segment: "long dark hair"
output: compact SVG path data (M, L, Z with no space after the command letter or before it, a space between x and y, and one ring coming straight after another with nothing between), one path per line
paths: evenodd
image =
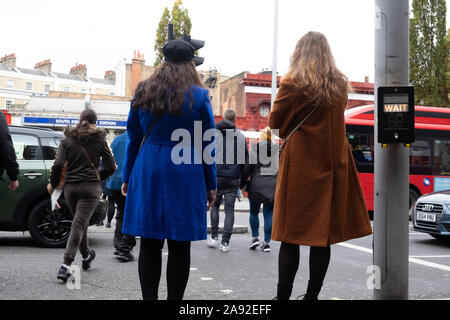
M92 109L87 109L81 112L79 122L76 126L80 128L83 127L87 127L92 124L96 124L97 122L97 116L96 112Z
M154 71L152 75L147 79L138 84L134 97L131 101L133 110L139 107L145 111L149 111L155 115L159 115L163 113L168 109L168 114L178 116L182 114L182 106L185 100L185 93L190 94L192 103L191 85L195 85L204 87L193 62L178 62L178 63L163 61Z

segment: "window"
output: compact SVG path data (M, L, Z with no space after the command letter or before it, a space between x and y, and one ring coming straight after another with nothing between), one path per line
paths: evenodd
M417 140L411 144L410 151L410 174L432 174L431 154L431 150L430 141L426 140Z
M11 107L13 103L13 101L11 100L6 100L5 107L6 105L6 110L9 110Z
M31 91L32 89L32 83L31 82L27 82L26 85L26 89L27 91Z
M8 79L10 80L7 80L6 84L6 88L11 88L11 90L14 86L14 80Z
M363 162L374 163L374 142L373 135L369 134L361 134L351 133L346 135L349 141L355 161L356 162Z
M42 160L42 156L40 148L38 139L34 136L18 134L13 134L11 135L17 159L18 160Z
M87 92L86 89L81 89L81 93L86 93Z
M446 140L434 140L434 174L439 175L445 175L450 176L450 141Z
M70 91L69 87L65 87L64 90L64 92L69 92Z
M44 91L48 93L49 92L51 87L50 84L45 84L44 89Z
M54 160L56 157L57 151L61 140L58 136L53 138L41 138L42 149L43 157L44 160Z

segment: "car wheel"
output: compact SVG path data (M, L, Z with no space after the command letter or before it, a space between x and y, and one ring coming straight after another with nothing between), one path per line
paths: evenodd
M443 235L429 234L434 238L440 240L445 240L450 241L450 236Z
M60 207L53 211L51 209L51 199L47 199L37 204L35 208L32 210L28 220L28 228L33 239L38 243L46 247L64 247L69 236L73 218L69 209L66 203L63 199L57 200Z

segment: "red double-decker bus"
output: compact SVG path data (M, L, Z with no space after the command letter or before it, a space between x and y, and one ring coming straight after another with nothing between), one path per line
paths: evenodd
M415 142L410 146L409 203L411 207L419 196L436 191L446 190L450 189L450 108L423 107L415 106ZM345 110L345 116L347 136L351 146L363 192L368 210L373 212L374 204L374 105L370 105Z

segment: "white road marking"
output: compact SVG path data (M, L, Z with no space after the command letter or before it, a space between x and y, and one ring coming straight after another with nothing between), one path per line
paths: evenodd
M213 278L207 277L201 277L200 279L204 281L208 281L213 280Z
M219 291L225 294L229 294L233 292L233 290L225 289L227 290L221 290Z
M411 257L410 256L409 261L410 262L415 263L421 265L441 270L450 272L450 266L435 263ZM346 243L339 243L338 245L352 249L368 253L373 254L373 250L371 249L352 244Z
M198 269L194 267L192 267L191 266L190 271L197 271Z
M418 255L416 256L410 256L410 258L450 258L450 255Z

